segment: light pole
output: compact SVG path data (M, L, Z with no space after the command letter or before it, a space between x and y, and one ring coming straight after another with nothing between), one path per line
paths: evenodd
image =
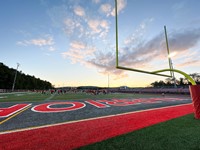
M15 84L17 75L17 71L20 64L18 63L17 62L17 66L14 78L12 89L12 93L14 90Z

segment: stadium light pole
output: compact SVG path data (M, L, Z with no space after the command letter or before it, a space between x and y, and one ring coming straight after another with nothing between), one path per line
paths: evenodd
M14 78L12 89L12 93L14 91L15 85L17 74L18 68L20 64L18 63L17 62L17 66Z

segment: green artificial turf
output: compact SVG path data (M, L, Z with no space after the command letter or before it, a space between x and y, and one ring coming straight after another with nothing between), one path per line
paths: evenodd
M80 150L200 150L200 120L198 120L194 119L194 115L190 114L182 117L165 122L155 125L123 135L113 138L100 142L87 146L80 148Z
M163 97L161 94L138 94L132 93L134 94L124 93L117 93L101 94L97 95L82 93L74 93L56 94L58 93L52 94L48 93L44 94L31 92L25 92L23 93L16 93L4 94L0 94L0 102L24 102L29 101L27 102L36 101L41 101L60 100L86 100L90 99L94 100L105 99L121 99L123 98L128 99L147 98L156 98ZM165 97L178 97L175 95L167 95ZM178 95L179 98L182 95Z
M51 99L54 100L82 100L91 99L95 100L96 99L108 99L121 98L125 98L129 99L129 98L133 99L138 98L149 98L162 97L162 95L160 94L134 94L118 93L103 94L95 95L83 93L67 93L65 94L57 94Z
M42 101L50 97L52 95L47 95L39 93L25 92L23 93L18 93L2 94L0 95L1 99L0 97L0 102L19 102L34 101Z

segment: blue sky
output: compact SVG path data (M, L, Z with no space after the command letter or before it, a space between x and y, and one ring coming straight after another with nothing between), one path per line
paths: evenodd
M56 86L74 86L85 85L108 86L108 74L110 81L110 86L121 86L125 85L134 87L143 86L147 86L152 82L166 79L162 77L115 69L115 27L114 0L11 0L2 0L0 3L0 18L1 22L0 35L0 61L12 68L16 68L16 63L20 63L19 70L27 74L49 81ZM147 70L151 71L168 67L167 56L163 26L166 25L168 33L170 51L177 54L173 58L173 64L175 68L189 73L200 72L200 9L199 11L200 1L196 0L118 0L119 16L119 35L120 65L134 68ZM176 73L178 79L181 76Z

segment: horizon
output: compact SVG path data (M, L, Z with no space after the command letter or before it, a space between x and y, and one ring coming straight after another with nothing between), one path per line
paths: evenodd
M151 75L115 69L115 27L114 0L87 0L87 3L83 0L67 0L57 1L39 0L31 1L21 0L17 1L3 0L0 6L0 17L2 21L0 32L1 36L0 53L0 62L11 68L16 69L18 62L20 65L18 70L26 74L51 82L56 87L71 86L75 87L80 86L91 86L108 87L108 79L110 87L118 87L122 86L135 87L147 87L153 82L159 80L165 80L165 77ZM193 73L200 72L200 20L199 11L200 1L192 0L178 0L160 1L156 0L148 1L143 0L139 1L135 0L118 0L119 34L119 63L125 66L147 70L156 70L168 67L168 59L163 26L167 26L170 54L176 54L172 59L174 68L181 70L189 74ZM176 78L183 77L175 73Z

